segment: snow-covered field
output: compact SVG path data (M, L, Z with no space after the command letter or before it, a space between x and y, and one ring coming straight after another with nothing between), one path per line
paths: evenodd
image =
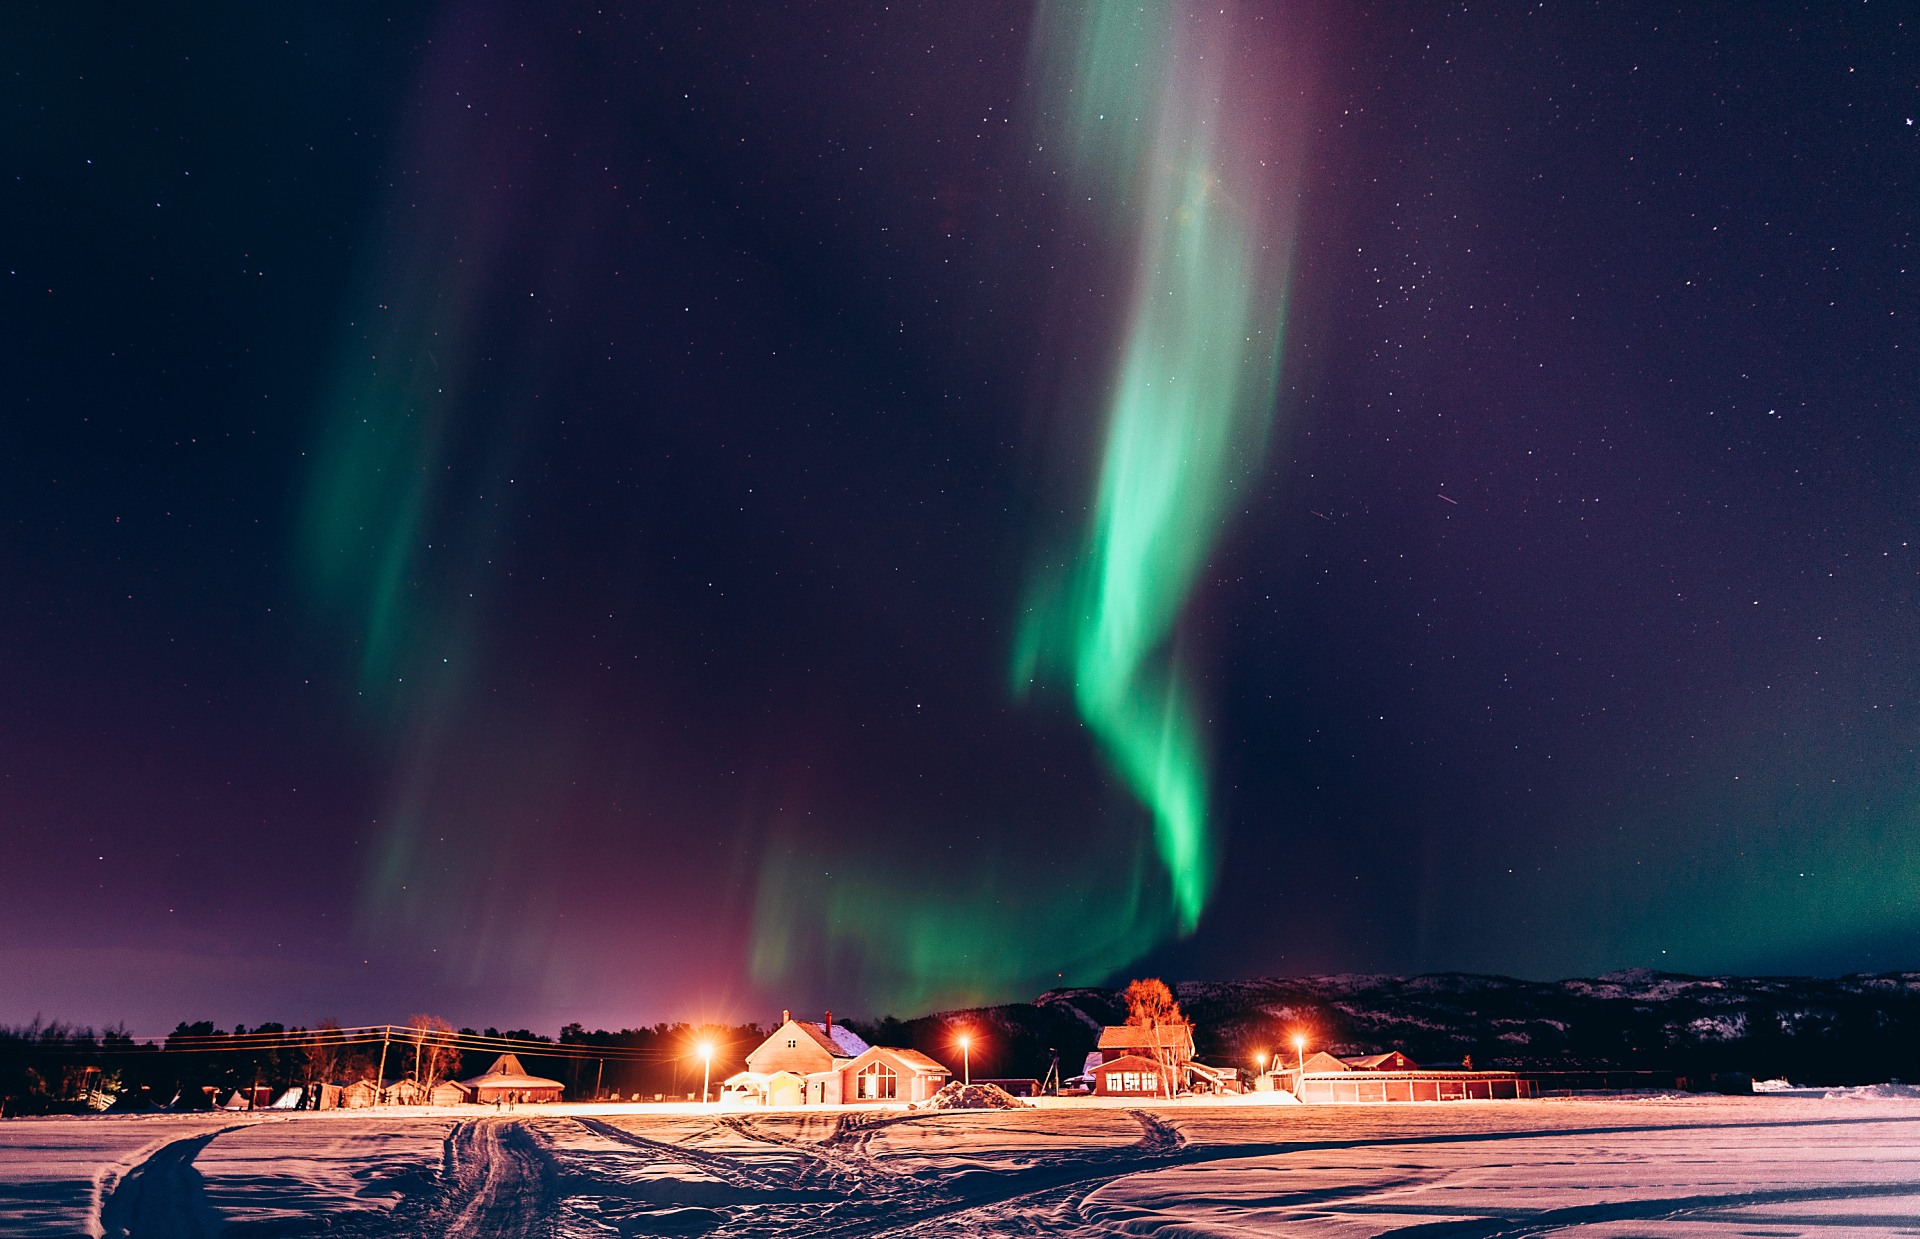
M1920 1100L1892 1091L1723 1098L1659 1097L1358 1106L1056 1104L1037 1109L972 1113L847 1110L702 1112L696 1107L530 1107L523 1110L23 1119L0 1122L0 1236L250 1236L995 1235L1234 1236L1696 1236L1718 1238L1920 1234Z

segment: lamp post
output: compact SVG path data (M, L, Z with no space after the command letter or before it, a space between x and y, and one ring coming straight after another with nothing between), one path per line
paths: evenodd
M970 1087L970 1051L971 1037L967 1034L962 1034L957 1041L963 1053L963 1084Z
M707 1104L710 1090L710 1076L711 1064L714 1048L710 1042L702 1042L698 1048L703 1061L703 1078L702 1105Z
M1256 1080L1256 1084L1259 1078L1264 1075L1267 1059L1267 1055L1265 1051L1256 1052L1255 1058L1256 1070L1255 1074Z
M1296 1034L1294 1041L1298 1058L1299 1068L1296 1080L1295 1095L1303 1098L1304 1092L1304 1048L1306 1037Z

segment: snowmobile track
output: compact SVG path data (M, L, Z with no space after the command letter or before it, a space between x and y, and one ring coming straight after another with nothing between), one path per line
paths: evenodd
M234 1128L230 1127L178 1139L165 1144L123 1175L101 1206L100 1223L105 1236L138 1239L213 1239L223 1227L206 1199L203 1179L192 1162L217 1135Z
M446 1137L442 1192L420 1215L394 1219L399 1233L440 1235L450 1239L534 1239L551 1235L559 1197L553 1160L526 1126L515 1120L483 1119L460 1123Z

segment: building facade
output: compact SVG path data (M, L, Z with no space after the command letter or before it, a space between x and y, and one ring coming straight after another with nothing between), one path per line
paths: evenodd
M722 1100L743 1104L787 1106L901 1102L920 1103L932 1097L952 1076L947 1068L916 1050L870 1046L845 1026L833 1024L830 1012L822 1022L799 1021L784 1011L782 1025L746 1057L747 1069L722 1082Z
M1426 1069L1398 1051L1385 1054L1339 1058L1321 1051L1306 1060L1303 1069L1279 1070L1272 1073L1272 1088L1294 1094L1307 1103L1346 1103L1526 1099L1535 1095L1532 1082L1508 1071L1478 1071L1452 1068Z
M1159 1061L1139 1054L1121 1053L1106 1059L1093 1072L1093 1091L1096 1096L1141 1098L1168 1097L1179 1091L1175 1071Z

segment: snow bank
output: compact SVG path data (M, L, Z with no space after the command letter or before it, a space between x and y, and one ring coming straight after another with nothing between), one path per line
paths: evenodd
M1027 1103L1015 1098L996 1085L989 1084L973 1085L952 1082L945 1086L925 1103L926 1108L936 1110L968 1109L973 1110L1008 1110L1029 1108Z
M1920 1100L1920 1086L1905 1084L1896 1081L1872 1085L1828 1090L1823 1096L1828 1100L1868 1101L1889 1100Z

